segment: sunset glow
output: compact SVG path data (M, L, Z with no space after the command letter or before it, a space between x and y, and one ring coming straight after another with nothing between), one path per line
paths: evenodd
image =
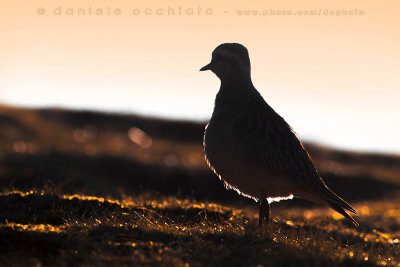
M0 103L34 107L57 106L76 109L90 109L129 113L134 113L171 118L207 121L211 114L215 95L219 87L219 81L210 73L200 73L198 69L209 62L213 49L222 42L240 42L249 49L252 66L253 83L270 105L291 124L301 138L341 148L385 152L400 153L399 131L400 97L400 44L398 6L397 1L341 1L329 2L311 1L304 3L293 1L280 2L250 1L245 3L225 1L218 2L178 1L155 1L138 3L122 1L44 1L15 0L1 3L0 10L0 58Z

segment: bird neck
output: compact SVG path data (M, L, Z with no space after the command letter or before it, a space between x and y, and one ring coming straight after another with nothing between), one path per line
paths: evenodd
M242 90L247 91L245 90L250 88L254 88L250 75L239 75L233 76L232 74L232 76L225 78L221 78L221 85L220 90L228 90L232 91L233 90L237 91L238 90Z
M225 80L221 79L221 86L219 91L216 97L215 104L217 106L228 106L238 108L241 106L246 105L245 103L250 99L250 97L256 90L254 86L250 77L244 79L243 77L240 79L229 79Z

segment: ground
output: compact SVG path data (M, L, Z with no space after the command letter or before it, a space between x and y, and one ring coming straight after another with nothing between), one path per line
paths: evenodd
M9 266L134 265L201 266L205 265L238 266L400 266L400 157L395 155L370 154L340 151L305 143L317 167L329 186L351 203L360 214L354 218L361 224L358 228L329 208L313 205L300 200L272 203L270 225L261 231L257 229L258 218L257 203L224 189L223 185L205 165L201 147L201 135L204 124L187 122L174 122L134 116L57 110L29 110L2 106L0 113L0 265Z
M274 210L275 214L268 228L259 232L256 226L257 218L254 212L237 209L209 202L201 202L190 199L180 199L173 197L159 197L155 200L153 194L143 194L136 197L125 197L119 200L80 195L61 195L52 193L31 191L27 192L13 191L0 194L0 251L1 263L8 265L39 264L48 265L164 265L189 266L220 265L233 266L251 265L278 266L345 266L366 265L399 266L400 239L400 205L396 203L382 202L366 203L354 206L360 211L359 221L361 226L357 228L337 214L320 208L308 209Z

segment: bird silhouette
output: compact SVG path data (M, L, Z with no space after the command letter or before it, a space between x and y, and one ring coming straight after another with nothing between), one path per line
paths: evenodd
M251 78L250 60L247 48L237 43L222 43L212 53L212 59L210 63L200 69L200 71L211 70L221 80L221 86L216 96L213 114L205 130L203 144L207 163L219 178L224 181L226 187L235 189L238 193L254 199L259 202L259 228L263 226L264 217L268 225L269 217L269 207L268 198L292 196L305 199L315 203L327 205L351 221L358 227L358 224L345 210L358 214L349 204L327 187L315 168L311 158L301 142L286 121L269 106L253 85Z

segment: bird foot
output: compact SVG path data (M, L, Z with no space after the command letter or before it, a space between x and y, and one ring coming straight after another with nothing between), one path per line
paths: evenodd
M269 216L270 211L269 206L268 200L264 197L262 198L261 198L259 210L259 219L258 230L258 234L262 234L266 232L264 231L268 232ZM265 224L263 223L264 221L265 218Z

